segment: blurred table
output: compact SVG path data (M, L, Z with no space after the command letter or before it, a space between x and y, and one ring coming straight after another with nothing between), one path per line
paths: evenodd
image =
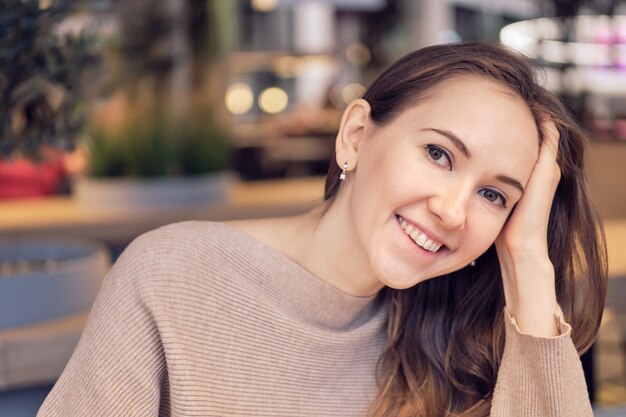
M604 221L608 250L609 272L610 277L626 277L626 218L613 218Z
M234 181L226 201L209 204L200 204L163 207L147 206L128 207L122 208L109 206L105 207L86 206L69 197L55 197L39 199L0 202L0 236L27 235L75 236L98 240L111 245L118 245L130 242L135 237L154 228L173 222L188 220L222 220L290 215L300 213L320 202L323 194L324 179L320 177L251 182Z

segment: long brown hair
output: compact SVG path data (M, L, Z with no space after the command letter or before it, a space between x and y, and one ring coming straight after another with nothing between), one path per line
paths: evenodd
M504 345L504 328L503 309L505 305L500 268L494 245L477 260L477 265L422 282L409 289L398 290L387 287L382 290L389 299L388 345L377 366L379 393L370 410L370 416L488 416ZM376 125L388 124L407 107L416 103L429 89L454 76L472 74L504 84L525 101L533 114L541 141L540 121L547 115L554 121L560 133L558 160L561 176L551 209L548 234L549 255L555 269L557 298L567 320L572 326L572 339L579 353L588 349L596 337L602 316L607 282L606 250L602 226L590 200L584 168L585 135L556 96L539 85L531 61L499 45L482 43L429 46L403 57L380 75L362 97L371 105L371 118ZM325 199L330 205L339 188L339 169L333 156L326 181Z

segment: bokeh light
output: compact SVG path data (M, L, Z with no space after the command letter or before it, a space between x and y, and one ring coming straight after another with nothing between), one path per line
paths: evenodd
M287 107L288 103L288 96L286 92L282 89L278 87L271 87L262 91L259 97L259 106L264 112L273 114L278 113L282 111Z
M53 4L53 0L39 0L39 4L38 2L39 8L41 10L45 10L50 8Z
M355 99L360 98L366 89L362 84L358 83L350 83L345 86L342 90L342 97L345 103L349 103L351 101Z
M254 10L260 12L269 12L275 9L278 4L278 0L251 0L251 5Z
M346 49L345 54L348 61L353 65L361 67L362 66L366 66L371 60L371 53L368 47L362 43L358 42L349 45Z
M227 89L225 97L225 103L227 108L231 113L239 115L244 114L250 110L254 101L253 93L251 87L244 83L235 83Z

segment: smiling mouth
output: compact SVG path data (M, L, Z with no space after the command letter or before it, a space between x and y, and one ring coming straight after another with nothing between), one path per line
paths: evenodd
M417 245L423 249L430 252L435 253L443 249L445 250L446 246L442 243L436 241L432 239L417 227L413 225L408 223L400 215L396 215L397 220L404 231L413 241Z

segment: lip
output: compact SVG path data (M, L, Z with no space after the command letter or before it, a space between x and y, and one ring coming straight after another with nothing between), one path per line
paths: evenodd
M396 214L396 220L398 220L398 216L403 218L402 219L406 222L414 227L415 227L425 234L429 239L434 241L443 245L441 249L437 252L433 252L427 251L433 254L437 254L442 250L450 250L450 247L448 243L437 235L433 233L428 229L410 219L409 219L402 215ZM399 225L399 220L398 223Z

